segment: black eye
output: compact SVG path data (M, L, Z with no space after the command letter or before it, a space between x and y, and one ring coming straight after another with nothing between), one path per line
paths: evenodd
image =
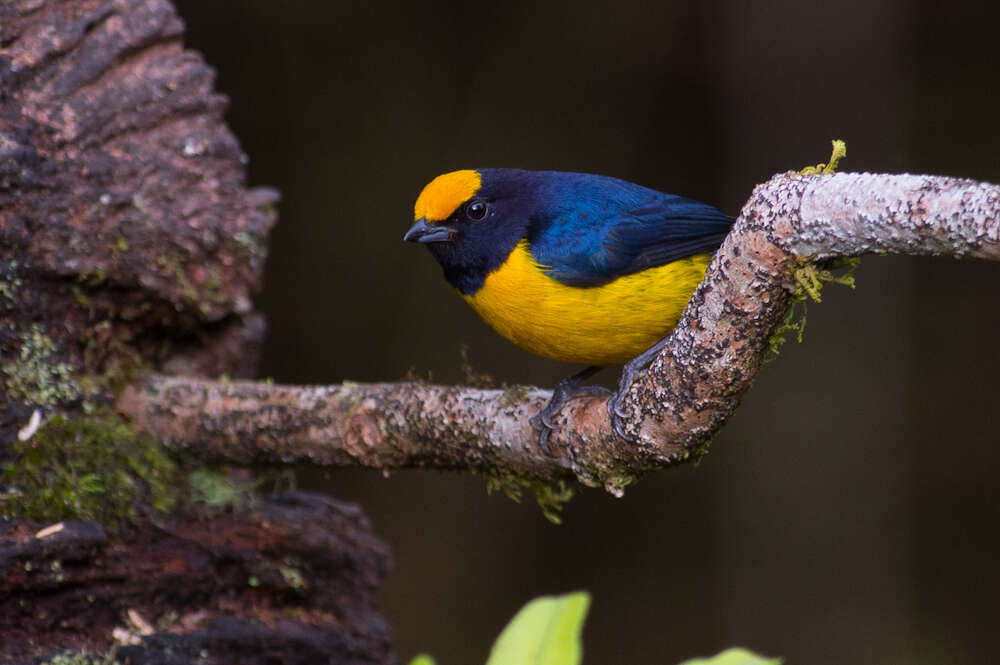
M486 215L488 211L488 205L483 201L477 200L468 204L466 211L466 215L473 220L482 220Z

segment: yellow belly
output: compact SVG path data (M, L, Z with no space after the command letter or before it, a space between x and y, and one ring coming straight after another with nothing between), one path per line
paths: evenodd
M676 324L694 289L703 277L711 255L702 254L619 278L605 285L594 287L577 287L567 286L546 275L531 256L527 241L522 240L499 269L488 275L482 288L473 295L463 297L487 324L519 347L539 355L567 362L601 365L628 361L668 334Z

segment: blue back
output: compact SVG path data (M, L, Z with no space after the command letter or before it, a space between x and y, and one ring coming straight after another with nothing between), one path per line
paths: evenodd
M678 196L663 193L611 177L550 171L534 173L532 214L526 235L533 255L552 277L565 284L576 286L593 286L606 283L618 277L668 263L700 253L714 252L728 233L734 220L712 206ZM504 169L498 169L494 176L503 179Z

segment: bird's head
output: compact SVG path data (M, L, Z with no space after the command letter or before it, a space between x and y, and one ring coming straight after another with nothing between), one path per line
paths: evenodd
M443 268L447 280L464 294L471 295L481 287L487 275L501 266L520 239L526 236L531 223L537 189L532 172L509 169L480 169L455 171L438 176L423 188L414 206L414 221L403 240L425 244Z

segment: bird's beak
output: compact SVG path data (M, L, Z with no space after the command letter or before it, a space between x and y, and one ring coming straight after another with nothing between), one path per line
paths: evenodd
M447 225L431 226L427 224L425 218L421 218L414 223L406 233L403 238L404 241L423 243L428 243L443 242L452 240L455 234L455 230Z

